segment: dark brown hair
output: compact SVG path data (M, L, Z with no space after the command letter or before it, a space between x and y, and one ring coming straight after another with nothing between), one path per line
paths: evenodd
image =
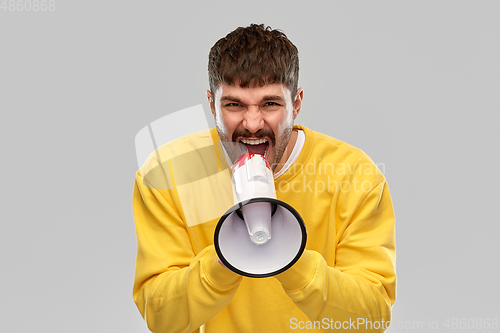
M268 26L252 24L248 27L240 27L230 33L216 42L209 52L208 70L210 90L213 96L220 83L232 85L237 84L242 87L255 86L261 86L272 83L281 83L286 85L290 91L293 101L298 87L299 65L298 50L282 31L273 29Z

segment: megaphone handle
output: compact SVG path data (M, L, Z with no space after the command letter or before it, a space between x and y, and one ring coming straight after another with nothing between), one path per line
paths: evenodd
M271 205L271 216L274 216L275 212L276 213L278 205L276 203L272 202ZM238 216L241 220L244 220L241 210L242 206L241 204L239 208L235 211Z

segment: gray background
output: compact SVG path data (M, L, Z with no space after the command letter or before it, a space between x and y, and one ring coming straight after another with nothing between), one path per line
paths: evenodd
M377 163L384 163L397 215L398 291L391 332L426 331L429 323L438 320L438 331L444 331L446 319L499 319L498 254L498 206L500 178L498 169L500 66L500 1L280 1L224 2L102 1L56 1L56 11L0 11L0 83L2 183L0 250L1 262L0 332L148 332L131 297L136 245L131 203L134 176L137 166L133 139L140 129L166 114L202 103L207 111L207 53L215 41L235 28L255 22L282 29L300 49L301 69L300 85L305 90L303 108L297 122L362 148Z

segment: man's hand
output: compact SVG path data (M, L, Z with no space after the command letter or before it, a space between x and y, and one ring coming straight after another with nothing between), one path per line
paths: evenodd
M217 257L217 262L221 265L227 269L228 269L222 262L219 257L218 259Z

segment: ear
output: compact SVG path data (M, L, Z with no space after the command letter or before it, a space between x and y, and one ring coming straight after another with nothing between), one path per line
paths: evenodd
M294 111L293 117L294 115L294 120L296 119L301 109L301 107L303 96L303 90L302 88L298 88L295 98L294 103Z
M210 90L206 90L206 93L207 97L211 110L212 114L214 117L215 119L215 107L213 98L211 93Z

